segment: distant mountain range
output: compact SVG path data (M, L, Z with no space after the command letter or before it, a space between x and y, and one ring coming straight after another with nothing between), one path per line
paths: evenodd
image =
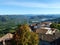
M55 21L60 18L60 15L0 15L0 22L8 22L13 21L15 23L21 23L25 21L29 22L30 21L40 21L38 22L42 21L46 21L44 20L50 21L54 20ZM60 21L60 20L59 19L59 21Z

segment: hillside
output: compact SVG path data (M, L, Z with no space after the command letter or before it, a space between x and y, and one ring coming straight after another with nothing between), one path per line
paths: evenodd
M59 23L60 23L60 18L54 18L56 19L45 20L46 21L54 22Z
M31 24L33 20L34 21L38 21L39 23L43 21L58 21L56 20L60 21L60 17L59 19L60 16L54 15L0 15L0 34L4 34L3 35L9 32L14 32L15 30L13 29L15 29L17 25L26 23Z

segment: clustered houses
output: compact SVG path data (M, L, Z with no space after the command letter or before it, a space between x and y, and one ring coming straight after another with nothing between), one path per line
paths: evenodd
M36 23L38 24L35 23L30 25L30 27L32 31L37 33L44 32L45 30L45 34L51 34L51 35L58 31L58 29L52 28L50 28L50 25L53 23L49 22L45 22L41 23Z
M31 28L32 30L33 31L39 34L40 42L40 44L38 45L59 45L60 39L60 31L59 33L58 29L52 28L50 28L50 25L53 23L49 22L42 22L44 23L36 24L32 24L33 27ZM34 28L35 27L37 28Z

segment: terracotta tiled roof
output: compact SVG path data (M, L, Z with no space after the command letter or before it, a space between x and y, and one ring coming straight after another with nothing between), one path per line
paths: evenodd
M39 34L41 40L42 40L46 41L51 42L59 38L60 38L60 32L56 33L54 34L56 35L44 34Z
M44 22L41 24L50 24L52 22Z
M45 34L47 31L47 29L40 29L40 28L36 30L36 33L40 33Z
M50 42L54 40L54 38L55 40L54 35L44 34L40 34L40 39L46 41Z

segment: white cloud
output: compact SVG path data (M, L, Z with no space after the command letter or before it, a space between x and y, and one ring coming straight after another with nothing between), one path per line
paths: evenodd
M4 5L11 5L18 6L29 7L44 7L48 5L41 3L40 3L28 2L5 2Z
M9 5L18 6L21 7L19 6L28 7L35 8L33 7L38 8L60 8L60 3L42 3L30 2L17 2L11 1L13 2L4 2L0 4L5 5Z

